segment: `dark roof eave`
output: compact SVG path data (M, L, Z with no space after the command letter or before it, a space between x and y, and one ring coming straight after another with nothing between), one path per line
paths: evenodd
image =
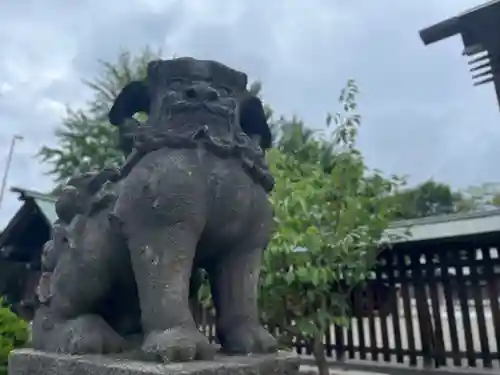
M500 0L491 0L486 2L461 13L454 17L444 20L424 29L419 32L421 39L425 45L428 45L437 42L455 35L467 33L471 26L474 28L476 24L479 28L483 26L483 22L485 22L489 25L496 25L499 12L500 12ZM467 47L472 43L467 43ZM471 44L475 44L479 41L477 41Z
M0 249L4 247L9 241L16 230L22 222L26 220L26 219L33 211L34 207L32 203L26 202L16 213L12 219L9 222L0 235Z
M428 45L437 42L455 35L460 33L459 21L459 17L453 17L435 24L424 29L419 32L421 39L425 45Z
M419 32L424 45L428 45L442 40L455 35L460 34L464 45L464 50L462 54L473 59L468 62L470 72L473 73L474 86L478 86L484 84L492 82L495 87L498 102L500 105L500 71L498 65L500 58L500 44L499 40L496 36L500 31L500 0L492 0L468 10L456 16L443 21L424 29Z
M11 192L16 193L20 195L19 198L20 200L25 201L29 199L38 199L50 202L54 202L57 200L55 197L48 194L44 194L39 192L27 189L25 189L17 187L11 187L10 190Z

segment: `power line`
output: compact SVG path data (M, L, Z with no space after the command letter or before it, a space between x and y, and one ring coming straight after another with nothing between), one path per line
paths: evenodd
M6 162L6 165L2 181L1 189L0 190L0 208L1 206L3 201L5 189L6 187L8 176L10 169L14 152L15 146L17 141L21 141L25 138L24 137L20 135L14 135L12 138L9 151Z

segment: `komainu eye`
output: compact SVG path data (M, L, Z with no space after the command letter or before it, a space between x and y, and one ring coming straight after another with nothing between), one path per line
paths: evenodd
M195 99L197 95L196 96L196 92L194 88L188 88L185 92L185 96L189 99Z
M231 94L231 90L225 87L221 86L217 88L217 90L219 94L219 96L224 97L230 96Z

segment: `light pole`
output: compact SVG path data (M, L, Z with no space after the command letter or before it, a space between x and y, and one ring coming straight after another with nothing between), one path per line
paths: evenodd
M5 169L0 190L0 207L1 207L3 200L9 171L10 171L11 164L14 151L16 142L18 141L22 141L24 138L20 135L14 135L12 138L8 155L7 157Z

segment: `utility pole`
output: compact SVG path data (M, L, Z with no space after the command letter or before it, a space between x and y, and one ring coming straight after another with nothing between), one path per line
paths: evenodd
M0 208L1 206L3 201L5 189L6 188L7 180L10 169L13 156L16 142L21 141L25 138L19 135L14 135L12 138L8 155L7 157L5 169L0 190Z

